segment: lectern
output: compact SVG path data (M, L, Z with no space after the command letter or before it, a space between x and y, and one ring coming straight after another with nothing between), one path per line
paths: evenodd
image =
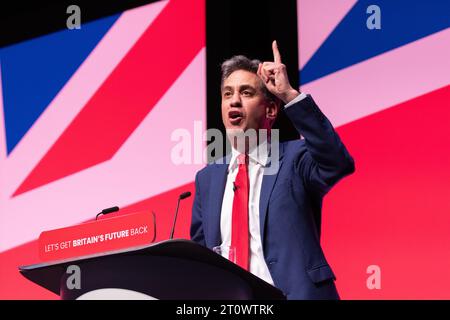
M276 300L282 300L286 298L281 291L212 251L189 240L176 239L164 241L153 244L119 250L93 254L87 256L19 267L21 274L31 281L59 295L63 299L135 299L139 298L173 300L202 300L206 299L223 300L247 300L251 299ZM73 286L73 277L79 277L77 286Z

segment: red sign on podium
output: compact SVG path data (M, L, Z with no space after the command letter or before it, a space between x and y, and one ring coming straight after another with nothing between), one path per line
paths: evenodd
M136 213L113 217L85 223L69 227L41 232L39 239L39 257L43 261L59 260L116 250L149 244L154 241L155 231L153 225L153 218L151 212L140 212Z

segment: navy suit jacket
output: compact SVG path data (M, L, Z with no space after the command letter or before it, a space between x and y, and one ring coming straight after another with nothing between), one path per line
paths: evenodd
M284 292L288 299L339 299L334 282L336 278L325 257L320 245L321 216L322 198L340 179L354 171L354 161L348 152L330 123L314 102L310 95L288 107L285 112L304 139L286 142L280 144L278 173L271 175L264 175L260 195L260 229L264 256L275 286ZM209 164L197 173L195 182L196 190L192 212L191 239L204 246L212 248L221 244L220 217L228 166L228 164Z

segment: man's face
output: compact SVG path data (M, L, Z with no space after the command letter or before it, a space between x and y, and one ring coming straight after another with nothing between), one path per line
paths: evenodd
M222 102L221 106L222 112L222 118L224 125L227 130L238 129L245 131L249 129L269 129L274 117L272 110L273 104L268 101L262 90L263 83L261 79L254 73L243 70L237 70L232 73L224 81L222 91ZM275 118L276 116L276 107L275 109Z

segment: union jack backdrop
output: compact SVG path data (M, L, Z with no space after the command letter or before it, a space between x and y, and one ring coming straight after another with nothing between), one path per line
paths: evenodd
M450 299L450 58L450 2L438 0L429 1L381 0L375 1L335 0L297 0L298 22L300 81L302 91L310 93L338 131L355 160L357 172L344 180L325 198L323 211L322 240L325 252L337 276L337 287L343 299ZM366 22L373 12L367 10L371 4L380 8L381 29L368 29ZM379 268L381 289L368 289L367 281L373 274L371 265Z
M0 299L57 299L57 296L23 278L18 272L18 266L39 262L37 240L41 231L77 224L92 219L101 209L118 204L124 213L148 208L156 213L157 241L168 238L178 195L185 191L193 191L193 179L202 164L176 165L171 159L171 150L176 143L172 139L172 133L177 129L194 130L193 123L199 120L206 128L206 81L204 0L172 0L157 2L83 24L80 30L63 30L1 49L0 152ZM192 198L184 201L181 206L176 237L189 238L188 230Z
M178 129L185 129L196 139L194 122L206 129L206 81L205 4L203 0L165 0L82 24L81 30L62 30L0 49L0 299L59 299L56 295L28 281L19 274L18 266L39 263L37 239L41 231L73 225L90 220L103 208L118 205L124 213L147 209L156 212L157 241L168 238L178 195L185 191L194 192L193 176L204 165L199 163L176 165L171 158L174 145L171 134ZM339 293L343 299L450 299L450 61L450 2L442 0L379 0L375 2L350 0L297 0L298 20L299 75L301 91L311 94L334 125L356 162L356 172L339 183L326 197L323 205L322 242L326 255L336 274ZM188 238L192 197L182 202L175 237ZM371 4L380 8L381 29L369 29L366 23L371 14L366 11ZM381 288L370 289L368 283L375 265L379 270ZM199 142L192 140L192 160Z

